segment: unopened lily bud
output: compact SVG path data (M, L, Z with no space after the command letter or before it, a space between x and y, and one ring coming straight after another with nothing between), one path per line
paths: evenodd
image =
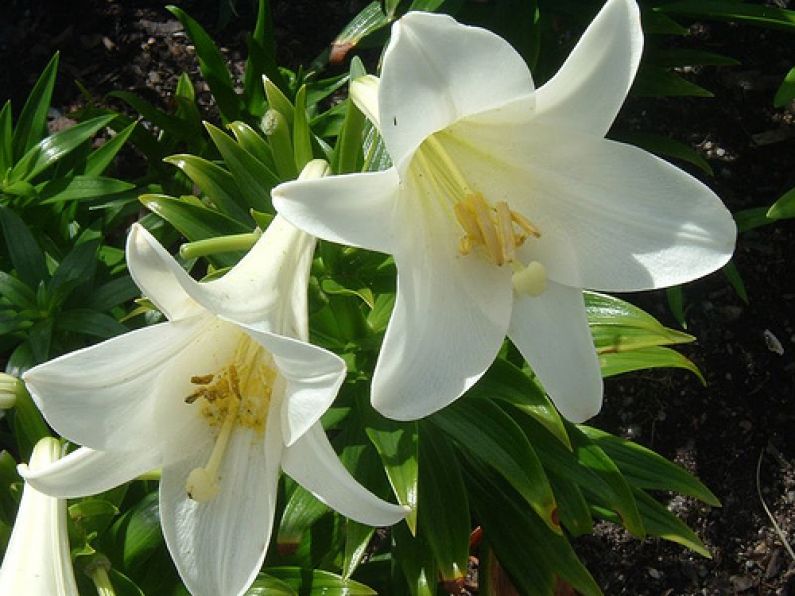
M0 373L0 409L10 409L15 405L19 391L25 390L23 384L17 377L4 373Z

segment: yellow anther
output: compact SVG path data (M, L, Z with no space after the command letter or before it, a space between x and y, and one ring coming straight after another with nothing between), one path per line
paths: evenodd
M537 238L541 238L541 231L529 221L529 220L519 213L511 211L511 220L518 225L527 234L519 236L521 239L517 245L517 246L521 245L528 235Z
M500 243L501 253L503 262L512 262L515 257L516 239L513 227L511 212L506 202L502 201L495 204L496 223L496 227Z

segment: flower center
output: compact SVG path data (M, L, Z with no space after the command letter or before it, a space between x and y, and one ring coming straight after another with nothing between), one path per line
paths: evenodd
M506 200L491 204L482 193L474 190L437 137L445 133L439 132L426 138L416 152L416 179L419 184L429 189L430 193L452 207L452 214L463 232L458 244L458 251L463 257L475 251L497 266L510 264L514 271L513 280L514 290L533 296L541 294L546 287L546 270L541 263L534 261L526 266L519 262L516 251L529 237L540 238L541 232L533 223L521 214L510 209Z
M260 345L244 334L236 347L232 361L215 373L193 376L190 381L199 388L184 399L187 404L198 404L200 414L210 426L218 432L212 452L205 466L193 469L188 476L185 489L189 497L198 502L205 502L215 498L220 488L220 472L225 452L234 429L238 426L264 432L273 385L276 378L276 371L272 368L270 355Z

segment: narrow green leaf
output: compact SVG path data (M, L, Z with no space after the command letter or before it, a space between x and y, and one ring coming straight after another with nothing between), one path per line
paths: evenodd
M13 149L13 126L11 105L11 101L7 100L0 112L0 181L4 178L6 171L11 168L14 162Z
M144 206L170 223L189 240L193 241L225 235L245 233L251 230L239 222L223 215L213 210L197 204L164 195L146 194L138 198Z
M238 144L230 136L206 121L204 125L222 156L234 179L249 207L262 212L273 210L270 201L270 190L280 182L278 176Z
M47 137L35 144L12 169L8 176L10 181L24 180L31 181L39 174L88 140L96 133L110 123L116 116L112 114L91 119Z
M349 519L345 520L345 543L343 564L342 568L343 574L343 578L348 579L355 571L367 553L367 549L376 529Z
M112 280L100 286L92 292L87 307L99 311L107 311L114 307L130 301L140 295L140 291L129 275L122 275L124 276Z
M720 506L720 501L706 486L686 470L647 448L631 441L610 434L592 427L581 425L580 430L593 441L615 462L628 482L635 488L665 491L673 491L694 497L712 506Z
M640 68L632 88L632 93L637 96L644 97L680 97L684 96L705 97L714 97L713 93L702 87L683 78L674 72L663 68L651 65L645 65Z
M51 354L52 334L54 323L53 317L36 322L28 331L28 336L27 341L30 347L35 364L39 364L44 362L50 358Z
M16 306L22 309L32 309L36 307L36 297L34 291L27 285L15 277L3 271L0 271L0 296L2 296Z
M125 570L133 572L143 570L144 566L163 543L162 533L160 527L160 517L157 491L153 491L144 496L135 506L128 510L114 523L109 532L123 562Z
M418 476L418 432L416 422L403 423L390 420L379 415L368 405L364 405L362 409L365 420L365 431L380 457L394 494L400 504L411 508L411 512L405 520L413 535L416 532Z
M135 188L135 185L118 179L97 176L76 175L67 177L56 178L37 187L40 204L51 204L79 200L89 200L116 194Z
M572 536L580 536L592 533L593 522L588 503L576 483L564 477L550 472L548 477L558 504L558 511L561 523Z
M308 570L297 567L270 567L264 569L264 573L284 582L294 590L304 595L311 596L377 596L376 592L364 584L351 580L346 580L340 576L327 571L317 570Z
M17 214L7 207L0 206L0 222L11 262L20 280L33 289L38 287L39 283L49 277L45 263L44 254L27 226Z
M48 289L54 293L66 287L70 288L88 281L92 278L96 270L97 261L96 257L100 242L99 240L90 240L75 244L60 263L54 273Z
M739 61L733 58L709 51L681 48L661 48L657 47L650 50L645 58L650 64L663 67L691 66L700 65L723 66L729 66L740 65Z
M644 34L651 35L674 35L683 36L689 34L689 30L678 23L670 17L664 14L657 12L646 10L641 12L642 20L642 26Z
M679 285L666 288L666 297L670 311L680 326L686 329L688 325L686 319L684 290L683 286Z
M248 51L248 56L244 74L244 93L248 111L255 116L261 116L264 112L266 105L262 77L264 75L282 89L287 89L287 85L279 69L276 59L275 37L269 0L259 0L258 12L256 25L253 34L247 39Z
M633 371L657 368L679 368L687 370L693 373L704 386L706 381L697 366L690 360L680 353L668 348L657 346L653 346L625 352L605 353L599 355L602 376L605 378Z
M786 219L795 217L795 188L792 188L779 198L766 212L766 217L773 220Z
M325 514L329 511L328 507L322 503L308 491L295 483L294 488L287 501L280 523L277 536L277 540L280 550L288 552L294 550L302 539L306 531L313 525Z
M119 151L124 145L138 123L132 123L95 150L87 157L85 169L83 173L87 176L101 176L109 166Z
M553 532L562 533L557 518L557 505L548 480L541 463L526 436L510 416L490 399L458 399L454 404L429 417L429 421L447 434L462 451L502 475L536 512Z
M333 171L338 174L357 172L361 170L362 154L362 144L365 120L364 116L349 97L347 104L345 119L336 143L333 159L331 163ZM356 56L351 65L351 71L360 68L361 62Z
M296 179L298 175L290 127L283 113L274 109L269 109L263 118L262 127L269 140L277 173L281 180L291 180Z
M167 157L164 161L177 167L183 171L215 205L222 213L244 224L253 222L247 211L247 206L242 197L242 193L231 174L216 164L198 156L187 154L178 154Z
M331 44L330 62L334 64L342 63L349 51L360 43L366 37L379 30L388 26L391 18L385 14L380 1L373 1L363 8L343 29Z
M757 207L738 211L732 214L735 220L739 232L745 232L760 227L772 224L774 220L767 216L770 208L762 207Z
M56 327L62 331L68 331L105 339L125 333L130 330L110 315L86 308L78 308L80 309L65 310L61 312L56 320Z
M649 535L656 536L682 545L707 558L712 558L707 548L694 532L689 528L664 506L641 490L634 490L635 495L644 524L648 531Z
M13 429L20 456L23 461L29 461L34 446L41 439L50 435L49 429L38 409L27 391L23 390L18 392L13 414Z
M284 117L289 126L292 126L294 119L294 108L292 103L284 93L280 87L267 77L263 77L263 86L270 109L277 111Z
M12 163L17 161L46 135L46 119L50 104L59 62L59 53L56 52L45 67L29 95L17 121L13 136L13 156Z
M108 94L108 97L116 98L125 102L143 117L143 119L148 121L160 129L165 133L177 139L183 140L189 138L191 132L188 126L178 118L164 112L134 93L126 91L113 91Z
M229 123L228 127L233 133L239 145L253 156L272 172L276 171L272 150L270 146L260 134L248 125L239 121Z
M781 84L775 95L773 102L774 107L783 107L795 99L795 67L793 67L787 74Z
M713 176L714 172L709 163L696 151L686 144L662 135L635 132L635 133L623 133L618 140L635 145L663 157L669 157L683 161L696 166L708 175Z
M497 557L521 592L530 596L544 596L553 593L557 577L564 579L580 593L586 596L601 595L599 587L577 557L566 538L553 532L530 510L521 506L522 501L511 490L502 479L479 466L467 468L467 483L476 515L483 527L485 540L492 546Z
M414 596L437 596L438 571L433 555L427 542L422 536L412 535L407 526L399 524L393 527L391 531L394 545L392 551L392 558L402 572L408 585L409 595Z
M212 39L201 25L181 9L173 5L165 6L182 24L195 46L200 69L217 103L223 119L228 122L239 120L242 106L241 98L235 92L233 82L225 60Z
M306 87L304 84L296 94L293 128L293 143L296 169L299 173L306 164L313 159L313 155L311 141L311 133L309 126L306 109Z
M288 584L276 578L270 576L264 573L259 573L256 579L246 592L244 596L299 596L297 591Z
M433 427L421 421L419 425L419 458L418 533L426 538L436 561L441 577L446 581L460 580L466 575L468 556L470 525L469 507L461 469L454 451L446 438Z
M747 304L750 303L747 291L742 277L733 261L729 261L722 269L722 271L732 287L743 302Z
M669 14L681 14L698 18L707 18L715 20L735 21L752 25L781 29L791 31L795 30L795 11L767 6L751 4L743 2L728 2L724 0L685 0L660 6L654 9Z

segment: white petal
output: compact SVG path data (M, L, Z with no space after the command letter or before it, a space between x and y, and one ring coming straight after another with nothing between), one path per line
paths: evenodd
M514 125L486 126L473 121L462 121L440 136L446 149L476 188L490 201L507 200L511 208L528 218L542 232L540 240L529 239L519 252L525 263L538 259L546 268L550 279L569 286L610 291L628 291L656 288L683 283L708 274L725 264L732 254L737 231L731 215L714 192L693 177L665 161L635 147L576 132L541 126L516 112Z
M461 231L438 203L407 197L405 201L424 206L424 210L402 215L404 232L400 249L395 255L398 272L396 304L385 337L372 382L372 404L384 416L400 420L409 420L424 417L448 405L474 384L491 364L504 339L510 317L512 296L509 267L496 267L479 254L459 255L457 251Z
M283 470L305 488L311 492L322 502L346 516L359 522L374 526L385 526L394 524L404 518L408 513L408 509L382 500L358 483L342 464L320 425L316 424L293 445L285 450L282 464Z
M636 73L643 49L643 35L638 7L634 0L609 0L590 25L564 64L552 79L538 89L536 95L536 117L546 125L569 128L602 136L608 131L627 95Z
M277 495L277 484L281 454L281 438L278 433L278 424L268 424L265 450L261 434L248 430L234 430L224 457L218 494L209 502L199 503L187 498L186 481L191 469L206 465L210 446L196 449L187 459L163 468L160 492L160 507L163 530L167 545L180 575L193 596L234 596L244 593L253 581L263 562L271 534Z
M573 422L580 423L597 414L601 407L603 388L599 365L586 315L582 290L549 282L546 291L539 296L533 297L517 295L508 335L534 370L552 400L563 415Z
M127 266L131 276L141 290L169 320L184 318L199 313L199 307L184 289L185 279L190 280L189 276L175 260L141 224L133 224L127 240L126 251Z
M322 348L291 338L281 336L249 326L240 326L243 330L267 349L272 355L279 374L286 383L280 417L285 444L291 445L313 426L331 405L346 375L346 366L344 361L336 355Z
M206 321L200 317L151 326L116 337L97 345L70 353L30 369L23 377L36 403L51 426L63 436L74 442L97 449L134 449L138 446L146 447L160 439L155 417L159 389L167 391L172 380L160 378L168 369L172 360L190 344L205 326Z
M21 502L0 570L0 594L11 596L79 596L71 563L66 517L66 502L40 493L28 484L24 489ZM60 450L57 440L49 437L39 441L34 449L30 464L32 469L38 470L57 460Z
M273 204L280 214L299 228L318 237L342 244L388 253L392 252L395 232L392 225L393 215L396 208L399 180L395 168L379 172L334 176L319 180L294 181L279 185L272 192Z
M150 448L131 451L96 451L89 448L80 448L61 459L45 467L34 469L20 466L20 473L31 486L44 493L61 498L73 498L102 493L134 479L144 473L160 467L161 463L161 453L156 444Z
M291 334L304 333L306 314L306 291L315 242L315 238L297 229L282 217L276 217L256 244L238 264L219 280L194 285L192 291L194 298L213 313L240 323L250 323L269 320L275 332Z
M380 128L380 124L378 116L378 99L379 79L373 75L365 75L352 81L350 88L350 97L357 107L375 127Z
M410 12L393 25L391 41L385 52L379 92L379 109L382 134L394 164L399 164L418 147L427 136L446 127L461 117L487 110L522 97L528 97L528 106L532 105L533 82L526 63L507 41L484 29L461 25L449 16L422 12Z

